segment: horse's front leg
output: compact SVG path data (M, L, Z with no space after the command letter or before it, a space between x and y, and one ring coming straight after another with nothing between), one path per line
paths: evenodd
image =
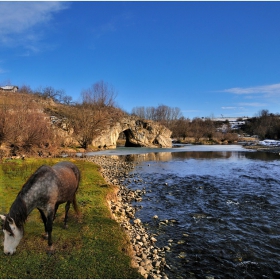
M45 234L42 235L44 239L48 239L47 226L47 219L44 213L41 209L38 208L39 212L40 212L41 216L42 219L44 224Z
M46 229L48 236L48 247L47 252L48 254L52 254L54 252L52 239L52 232L53 222L54 212L52 211L48 213L47 218Z
M53 218L54 221L56 217L56 213L58 209L59 205L60 204L56 204L55 207Z

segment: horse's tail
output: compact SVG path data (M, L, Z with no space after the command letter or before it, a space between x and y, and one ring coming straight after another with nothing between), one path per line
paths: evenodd
M76 213L79 214L79 209L76 198L76 194L75 193L74 198L72 203L73 205L73 207Z
M75 166L75 170L74 171L77 181L77 186L75 194L74 193L73 205L75 212L79 215L80 213L79 208L78 206L76 197L76 193L79 187L81 177L80 170L76 167L78 166Z

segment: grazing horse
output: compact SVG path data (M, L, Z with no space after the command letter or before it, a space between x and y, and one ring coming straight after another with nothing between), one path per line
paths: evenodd
M59 205L66 202L65 211L64 227L66 228L69 207L71 203L72 203L76 212L78 212L76 201L76 191L77 191L80 179L80 172L76 165L70 162L59 162L52 167L44 165L39 168L35 172L27 181L23 186L12 205L8 214L6 215L0 215L3 221L4 243L4 253L7 255L11 255L15 252L18 245L23 236L23 226L28 216L33 209L37 208L39 211L43 220L47 239L48 239L48 252L51 253L53 249L52 246L52 228L55 215Z

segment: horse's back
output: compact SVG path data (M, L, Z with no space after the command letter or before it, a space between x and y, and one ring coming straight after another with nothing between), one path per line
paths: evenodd
M58 172L62 172L62 173L67 170L72 170L75 176L77 181L79 182L80 178L80 172L78 168L74 163L65 161L64 162L60 162L56 164L52 167L54 170Z
M59 181L58 188L59 192L58 197L58 203L62 202L71 201L75 198L75 194L78 188L79 183L80 179L80 174L79 170L76 165L70 162L60 162L55 165L52 168L57 177Z

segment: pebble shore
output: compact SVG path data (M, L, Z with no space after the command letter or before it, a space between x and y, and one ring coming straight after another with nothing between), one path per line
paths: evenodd
M140 201L143 194L145 194L145 190L131 190L124 185L125 179L133 180L132 176L128 173L135 168L136 162L126 160L125 157L113 156L93 156L91 157L86 157L85 160L95 163L101 167L100 171L107 183L118 187L117 201L108 201L113 217L120 225L124 230L129 238L133 251L132 262L133 266L137 268L139 272L144 278L155 279L168 279L167 275L164 272L164 267L168 267L165 258L165 252L168 248L160 248L156 246L156 236L148 233L141 220L135 217L135 213L137 210L132 206L131 202L136 201Z

